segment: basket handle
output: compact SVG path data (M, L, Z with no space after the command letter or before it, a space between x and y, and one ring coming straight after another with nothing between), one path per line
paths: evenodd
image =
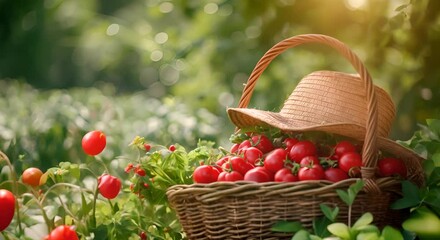
M345 44L334 38L325 35L317 34L302 34L281 41L268 50L258 62L251 74L244 88L238 107L241 108L246 108L248 105L254 89L256 82L263 72L268 66L272 60L287 49L306 43L319 43L330 46L335 49L350 62L359 75L363 82L366 93L367 107L368 115L366 121L366 133L362 152L363 166L361 170L363 179L370 180L373 180L375 173L375 168L377 164L376 146L377 112L377 102L371 77L366 68L355 53ZM366 185L366 190L371 189L371 191L378 191L376 184L372 184L371 181L368 181Z

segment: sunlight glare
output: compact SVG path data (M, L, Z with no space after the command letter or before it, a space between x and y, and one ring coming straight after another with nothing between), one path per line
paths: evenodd
M345 3L348 8L352 10L359 10L364 9L367 5L367 0L345 0Z

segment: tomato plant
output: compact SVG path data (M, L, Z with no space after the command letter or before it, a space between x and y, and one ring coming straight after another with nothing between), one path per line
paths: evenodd
M40 180L43 173L40 169L32 167L30 168L28 168L23 172L22 177L22 182L26 184L31 186L36 187L40 185Z
M119 194L121 187L121 182L118 178L108 174L102 174L98 179L98 187L100 194L104 197L108 199L113 199Z
M0 189L0 232L4 230L8 227L12 220L14 216L15 206L15 196L9 191L5 189Z
M97 130L86 133L83 137L82 140L82 147L85 153L92 156L100 154L104 149L106 145L106 135L102 132Z
M77 233L74 231L72 226L62 225L60 226L59 226L53 230L52 230L48 236L46 236L45 240L79 240Z

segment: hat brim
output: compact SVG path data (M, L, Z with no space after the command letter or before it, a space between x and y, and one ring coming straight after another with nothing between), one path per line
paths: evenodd
M257 126L268 127L273 127L288 132L321 131L336 134L354 139L363 142L365 137L366 131L365 126L361 126L353 123L328 123L323 121L321 124L311 124L298 118L287 117L277 112L272 112L255 109L243 108L228 108L227 112L232 123L240 129L243 129ZM423 158L415 152L388 138L380 136L377 136L377 145L380 150L385 153L399 158L403 160L407 166L409 179L410 180L421 185L424 181L423 173L421 173Z

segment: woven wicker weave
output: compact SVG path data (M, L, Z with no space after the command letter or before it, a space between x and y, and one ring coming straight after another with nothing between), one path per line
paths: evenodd
M351 215L356 218L366 212L371 212L379 226L392 225L399 222L405 212L389 210L390 203L399 197L400 182L392 178L384 178L376 179L375 174L378 154L379 150L402 158L407 164L409 179L419 185L423 184L422 159L418 155L387 138L395 114L394 105L386 92L374 85L368 72L357 56L343 43L333 38L324 35L308 34L293 37L282 41L274 46L260 59L249 78L242 95L238 108L228 108L230 120L239 128L254 126L272 126L288 132L321 131L338 134L363 141L362 157L364 166L361 171L365 186L355 202ZM290 220L301 221L305 227L310 227L314 218L322 215L318 204L323 203L341 207L340 220L345 222L348 209L340 200L335 191L337 189L346 189L356 179L350 179L335 183L324 181L306 181L291 183L218 182L209 184L177 185L168 189L167 194L170 203L177 213L188 239L289 239L289 235L271 232L270 227L279 220ZM259 77L274 58L287 49L305 43L322 43L334 48L351 63L359 75L352 75L344 73L325 71L315 72L303 78L278 113L247 108L255 85Z

